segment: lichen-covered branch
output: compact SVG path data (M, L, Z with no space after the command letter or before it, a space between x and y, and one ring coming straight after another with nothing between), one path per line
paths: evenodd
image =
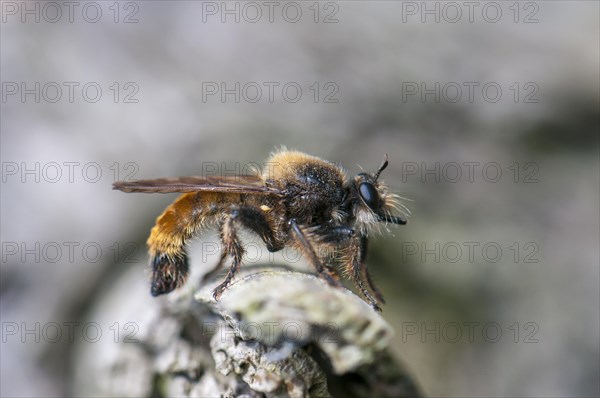
M223 294L219 302L215 302L211 294L216 282L194 291L190 288L175 299L164 300L147 325L151 332L145 333L137 344L121 344L111 359L100 364L94 362L94 356L84 352L80 364L95 376L91 382L75 385L77 395L201 396L294 397L403 397L419 395L417 388L403 368L388 352L393 331L380 315L349 290L331 287L316 276L284 269L246 268Z

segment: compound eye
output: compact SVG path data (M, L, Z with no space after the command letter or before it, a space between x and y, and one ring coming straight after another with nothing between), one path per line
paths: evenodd
M359 193L364 202L368 205L367 206L373 210L377 210L379 206L379 195L376 189L372 183L364 182L359 185Z

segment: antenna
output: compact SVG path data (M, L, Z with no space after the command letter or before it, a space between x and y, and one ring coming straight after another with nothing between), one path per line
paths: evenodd
M378 170L375 174L374 176L375 182L379 177L380 173L387 168L388 164L388 156L386 152L384 155L384 159Z

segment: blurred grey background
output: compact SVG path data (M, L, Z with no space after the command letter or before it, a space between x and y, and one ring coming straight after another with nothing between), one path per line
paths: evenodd
M382 175L393 191L406 198L412 213L410 223L372 241L369 264L388 302L382 314L396 330L394 351L407 365L428 396L599 396L599 3L594 1L444 2L361 1L275 3L164 1L44 3L3 1L2 5L1 56L2 254L0 296L2 331L1 396L53 396L71 393L78 361L73 347L94 344L97 327L109 342L128 320L94 319L95 307L108 301L109 291L127 273L140 274L128 297L109 298L116 315L122 302L139 298L141 307L153 305L148 293L144 242L156 217L175 196L126 195L110 189L116 179L200 174L207 161L227 166L262 161L281 144L343 164L350 174L376 168L386 152L391 166ZM206 267L200 254L191 256L194 269ZM221 86L234 92L221 97ZM95 330L81 330L94 321Z

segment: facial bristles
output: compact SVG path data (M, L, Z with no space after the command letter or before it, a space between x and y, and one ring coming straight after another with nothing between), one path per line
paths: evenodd
M411 212L410 209L401 201L411 201L411 200L392 193L385 192L382 196L382 198L386 206L395 210L399 213L405 216L410 216Z
M365 207L359 210L356 215L357 226L358 226L362 234L369 235L374 229L376 233L381 233L382 223L381 223L378 215L370 209Z

